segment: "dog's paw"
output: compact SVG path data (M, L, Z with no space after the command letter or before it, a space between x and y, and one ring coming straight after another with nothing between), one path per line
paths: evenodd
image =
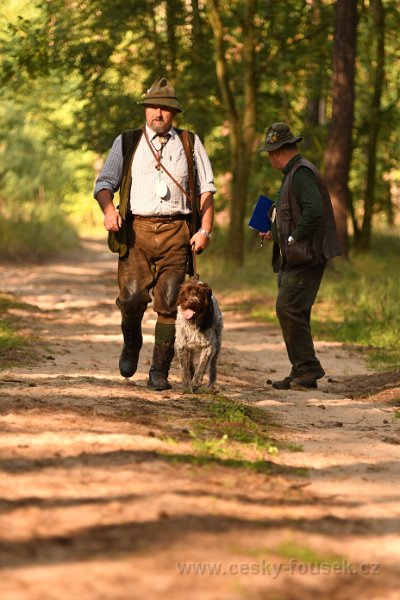
M209 387L202 383L200 383L194 387L192 384L193 390L194 392L200 394L209 394L210 392L210 391Z
M208 392L213 395L218 395L220 392L220 388L215 384L213 384L208 386Z
M191 384L192 383L187 383L189 384L183 384L182 393L185 394L192 394L193 392L193 388Z
M193 391L198 391L202 386L202 382L195 378L192 380L191 384Z

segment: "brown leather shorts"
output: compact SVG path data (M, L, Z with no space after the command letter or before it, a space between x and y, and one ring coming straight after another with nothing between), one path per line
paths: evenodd
M120 292L116 302L121 311L123 319L142 317L149 303L153 298L153 309L163 319L171 320L175 318L177 309L176 303L179 287L185 278L188 255L190 248L190 233L187 218L175 217L134 217L133 226L133 244L126 257L119 259L118 270L118 281Z

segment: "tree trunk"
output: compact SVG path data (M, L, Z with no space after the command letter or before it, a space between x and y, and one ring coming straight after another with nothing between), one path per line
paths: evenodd
M348 181L352 150L352 132L354 113L354 88L357 24L358 19L357 10L357 0L338 0L336 6L336 17L333 56L332 91L332 115L324 161L325 178L331 195L342 252L344 256L348 257L348 235L347 222L350 203L350 196Z
M369 113L369 136L367 152L367 169L366 186L364 204L364 214L360 237L357 241L357 249L364 251L370 248L372 224L372 219L374 211L374 198L376 174L376 156L377 142L380 126L380 109L382 90L384 78L385 52L384 19L384 10L382 4L382 0L371 0L371 9L374 26L374 36L376 40L375 56L371 63L376 65L374 71L374 92L371 99L371 103Z
M308 68L306 77L307 87L308 88L307 101L305 112L305 133L303 136L302 150L314 152L314 143L313 138L309 132L314 130L320 125L321 121L323 103L322 82L321 72L323 66L315 64L312 68ZM310 18L313 24L320 24L321 20L320 7L320 3L316 0L309 0L310 8Z
M256 0L244 0L244 11L242 23L243 45L242 50L243 76L241 94L245 100L239 114L229 79L221 16L221 11L218 0L207 0L210 22L214 37L216 57L216 70L221 95L229 125L229 136L232 174L229 237L230 257L237 264L242 264L244 257L244 219L247 205L250 167L255 137L256 117L256 105L255 42L255 23Z

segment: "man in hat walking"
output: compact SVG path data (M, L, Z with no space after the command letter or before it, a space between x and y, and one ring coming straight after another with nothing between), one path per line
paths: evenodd
M116 302L121 312L121 325L123 337L123 346L119 362L120 373L124 377L131 377L136 371L142 342L142 319L152 295L154 310L157 314L153 355L148 382L149 386L158 391L172 388L167 378L174 353L176 306L178 290L185 278L190 250L200 253L211 240L214 213L213 196L216 190L209 158L198 136L172 127L175 114L182 111L172 84L163 75L155 81L140 103L145 106L145 127L118 136L115 140L102 170L95 183L94 194L104 214L104 226L113 242L114 250L119 251L118 272L119 293ZM190 230L191 214L196 208L194 195L199 197L200 227ZM114 193L119 189L119 208L114 205Z
M260 235L274 242L272 263L274 271L278 273L278 294L276 304L276 310L282 331L289 359L292 366L290 374L282 380L272 382L272 386L277 389L294 389L305 390L317 387L317 380L326 375L316 355L311 333L310 321L311 313L323 275L327 261L340 254L340 250L332 206L328 190L317 167L301 156L296 145L303 138L293 135L287 123L275 123L266 130L266 139L259 151L267 151L269 161L272 166L283 171L283 178L272 213L272 231Z

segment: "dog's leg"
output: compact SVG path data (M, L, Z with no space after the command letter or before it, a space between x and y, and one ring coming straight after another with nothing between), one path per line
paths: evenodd
M213 350L211 347L206 347L201 350L199 361L192 380L192 389L195 390L201 386L203 379L205 373L209 364L210 358L212 354Z
M217 364L218 356L219 352L214 352L212 356L211 356L208 375L208 386L211 387L215 384L217 377Z
M192 393L192 387L191 383L192 377L192 372L193 368L191 352L188 348L179 348L177 353L181 369L181 375L183 388L184 392Z
M210 361L208 376L209 378L208 385L210 388L214 386L217 378L217 363L221 347L221 341L219 337L216 337L214 348Z

